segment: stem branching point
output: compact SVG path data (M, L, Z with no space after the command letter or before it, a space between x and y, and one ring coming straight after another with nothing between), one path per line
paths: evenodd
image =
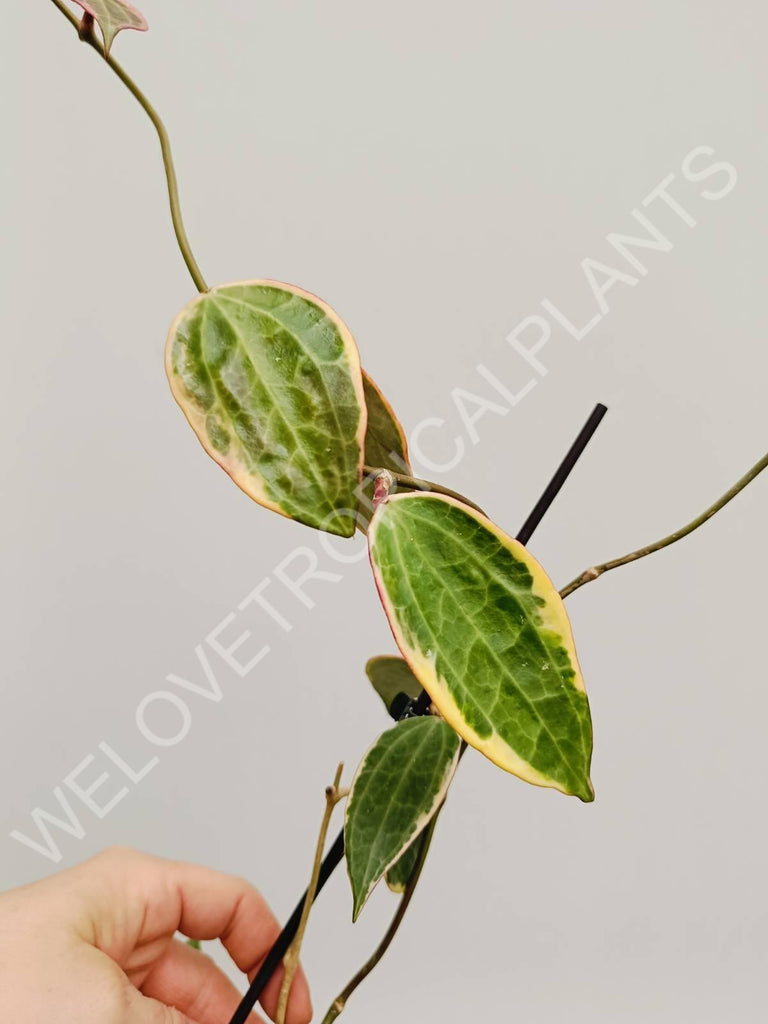
M365 465L363 469L365 475L376 478L376 485L382 478L388 478L388 491L394 488L396 490L411 491L432 492L454 498L478 512L485 515L482 509L467 497L455 491L436 483L389 470ZM374 494L374 504L378 503Z
M348 791L339 787L343 771L343 764L339 763L334 781L325 791L326 805L317 842L310 883L307 891L297 932L284 958L284 974L279 995L277 1011L275 1018L276 1024L285 1024L290 992L299 964L300 953L313 901L318 889L318 884L328 830L333 811L337 804L347 796Z

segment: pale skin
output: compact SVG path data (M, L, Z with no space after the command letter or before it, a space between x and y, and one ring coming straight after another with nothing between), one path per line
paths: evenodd
M198 866L156 858L127 849L113 849L61 874L0 896L0 1020L28 1024L226 1024L241 1000L237 989L209 957L178 938L176 932L197 940L219 939L238 968L252 978L281 928L260 893L244 880ZM309 1024L312 1012L307 981L299 969L292 987L285 1024ZM282 975L278 970L262 996L261 1007L274 1020ZM257 1024L264 1019L254 1013L251 1019Z

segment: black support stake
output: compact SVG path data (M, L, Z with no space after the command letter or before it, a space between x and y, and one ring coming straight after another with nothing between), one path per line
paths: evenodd
M587 446L607 411L606 405L598 403L589 417L534 508L515 538L525 546L530 538L562 488L575 465Z
M515 538L521 543L526 544L557 496L607 411L606 405L597 404L537 503ZM262 964L229 1024L247 1024L249 1016L274 972L280 964L296 934L308 892L306 890ZM344 856L344 838L342 829L322 862L315 898L320 892ZM430 706L430 699L424 690L416 704L416 713L425 714Z

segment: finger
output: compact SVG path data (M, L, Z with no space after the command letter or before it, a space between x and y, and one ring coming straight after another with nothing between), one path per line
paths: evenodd
M312 1006L308 983L302 967L299 966L293 981L289 998L286 1017L286 1024L305 1024L312 1017ZM280 991L285 972L281 964L275 971L264 989L259 1001L271 1020L275 1020ZM254 978L259 968L249 973L249 980Z
M179 941L173 941L153 968L141 988L145 995L169 1006L174 1006L200 1024L219 1024L231 1018L240 1001L241 997L234 985L209 957L203 953ZM264 1024L263 1020L254 1014L249 1019L249 1024Z
M180 931L188 937L198 939L221 939L237 966L245 973L262 960L280 931L278 923L262 896L247 881L206 868L167 860L130 850L117 849L107 851L79 868L82 896L88 908L96 944L118 960L124 946L132 950L138 945L144 946Z
M141 995L131 987L128 999L128 1006L124 1018L124 1024L201 1024L186 1016L182 1011Z
M247 975L262 961L280 932L280 926L260 893L244 880L206 868L180 862L173 862L127 850L113 850L83 866L86 898L89 902L94 943L123 965L132 950L179 931L191 938L207 940L219 938L240 970ZM308 1024L312 1012L306 981L303 977L295 987L289 1007L289 1024Z

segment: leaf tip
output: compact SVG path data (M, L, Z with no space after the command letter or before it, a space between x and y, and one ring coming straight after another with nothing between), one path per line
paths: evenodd
M347 539L352 538L356 532L357 526L356 514L348 510L335 510L327 519L320 524L321 531ZM311 523L308 525L315 525Z
M583 803L592 803L595 799L595 794L594 787L590 778L587 776L584 786L581 790L573 792Z
M397 895L401 895L405 892L406 888L406 884L404 882L400 881L391 882L387 880L386 883L390 891Z
M357 921L367 901L367 896L365 897L355 894L353 901L353 906L352 919L353 925Z

